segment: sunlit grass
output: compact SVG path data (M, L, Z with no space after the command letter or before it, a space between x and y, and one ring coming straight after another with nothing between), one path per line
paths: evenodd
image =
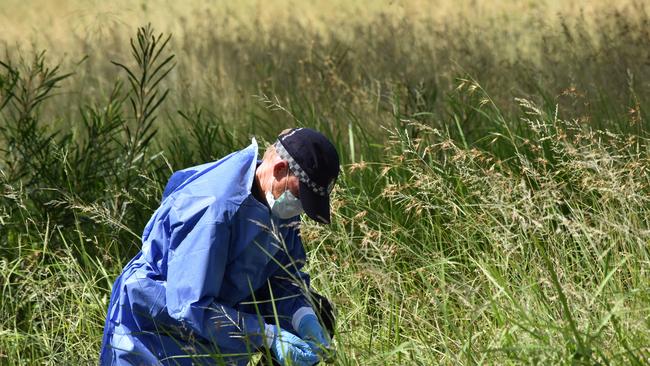
M95 2L97 19L78 13L79 2L69 1L52 10L51 32L41 32L38 47L49 51L34 56L25 45L11 42L31 35L14 17L0 75L0 364L94 364L97 360L110 287L123 266L139 248L139 235L160 198L162 187L173 170L213 160L248 144L252 135L269 142L283 128L296 125L315 127L331 137L342 157L343 172L333 196L334 224L324 227L305 220L303 230L314 287L334 301L338 310L337 361L340 365L525 364L650 364L650 251L647 111L649 87L647 12L638 1L620 5L624 12L576 12L568 18L546 17L560 2L546 2L542 11L520 17L478 18L484 6L471 10L464 2L451 17L449 3L434 11L417 2L395 2L362 10L363 26L336 16L338 3L313 8L300 2L293 14L281 6L250 2L242 5L242 18L220 12L222 4L198 16L190 5L155 23L157 32L174 33L157 62L172 70L158 85L134 58L127 40L143 18L169 12L169 8L116 3L116 13ZM306 14L302 22L270 21L267 17L297 17L304 5ZM10 9L25 9L13 1L0 12L6 19ZM103 27L64 31L85 22ZM346 2L340 13L362 11ZM246 21L246 16L267 19L261 24ZM405 22L430 16L438 22ZM420 7L426 15L407 17ZM500 10L520 7L508 1ZM338 18L337 27L323 25Z

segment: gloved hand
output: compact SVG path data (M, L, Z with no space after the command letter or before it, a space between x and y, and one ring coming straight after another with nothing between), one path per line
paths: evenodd
M332 352L330 339L329 336L322 327L315 314L307 314L302 317L296 330L302 339L308 342L311 347L313 352L317 354L325 360L327 360L332 357L331 352Z
M266 325L266 329L267 341L273 354L278 362L282 365L303 366L310 366L315 364L319 361L319 357L313 352L309 344L293 334L275 325Z

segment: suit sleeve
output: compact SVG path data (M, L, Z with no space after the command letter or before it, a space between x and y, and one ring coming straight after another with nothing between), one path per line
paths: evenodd
M283 265L270 277L270 282L273 293L273 298L279 299L275 301L275 307L281 321L281 327L290 330L294 330L295 316L304 314L306 310L313 313L312 307L309 299L310 285L310 276L302 270L306 262L306 254L297 228L291 228L284 236L284 241L285 255L281 256L279 261Z
M249 353L262 345L264 323L255 315L238 311L217 301L221 288L227 261L231 235L229 226L226 222L218 221L210 206L194 203L181 210L173 210L171 223L170 244L167 261L167 278L166 295L167 311L172 318L180 322L183 327L214 345L223 353Z

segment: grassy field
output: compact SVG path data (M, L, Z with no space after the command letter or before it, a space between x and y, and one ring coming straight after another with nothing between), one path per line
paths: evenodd
M0 357L0 364L96 364L111 285L125 263L139 250L141 231L158 203L166 180L174 170L210 161L248 145L251 135L267 143L282 129L297 125L317 128L335 140L344 168L334 195L334 224L324 227L305 220L303 230L314 287L334 301L339 315L336 340L338 365L531 364L650 365L650 147L647 112L650 106L650 9L640 1L607 2L513 1L496 2L454 1L271 2L173 1L4 1L0 13ZM151 47L159 57L142 62L142 48ZM141 47L136 35L147 34Z

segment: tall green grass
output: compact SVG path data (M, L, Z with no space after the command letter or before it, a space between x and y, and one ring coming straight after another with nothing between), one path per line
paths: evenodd
M455 20L445 27L418 28L380 18L342 38L338 31L323 39L298 25L278 25L263 38L247 32L225 35L188 29L180 41L141 27L130 44L122 34L104 45L88 44L89 57L78 64L52 62L45 53L28 54L9 47L0 69L0 352L1 364L95 364L112 281L139 247L139 234L159 201L162 187L173 170L213 160L247 144L251 135L270 142L282 128L297 125L315 127L334 139L345 166L334 194L334 220L332 226L302 225L314 287L332 299L338 308L337 361L340 365L397 364L650 364L650 290L648 138L645 113L648 103L648 15L640 4L633 13L602 14L595 31L584 27L585 19L566 19L562 32L546 32L543 18L529 26L540 35L538 42L504 56L499 48L513 39L497 26L475 29ZM111 50L111 58L97 57L103 48Z

